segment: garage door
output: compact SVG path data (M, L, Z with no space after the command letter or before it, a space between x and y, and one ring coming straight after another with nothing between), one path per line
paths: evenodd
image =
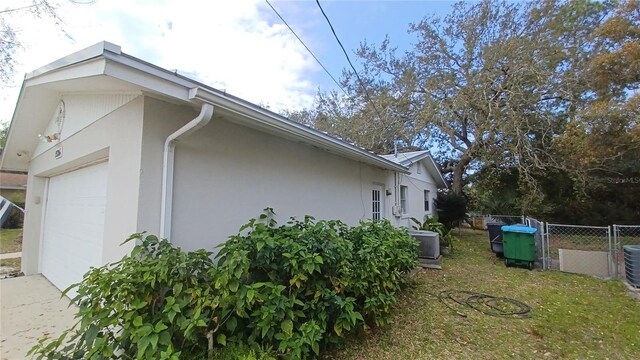
M42 262L42 273L57 287L62 290L74 283L79 282L91 266L102 266L103 233L105 217L108 164L107 162L87 167L50 178L46 203L43 233ZM75 292L68 295L71 297L75 296Z

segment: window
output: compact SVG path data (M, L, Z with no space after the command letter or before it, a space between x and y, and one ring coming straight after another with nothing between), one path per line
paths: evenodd
M408 187L406 186L401 185L400 188L400 202L402 213L405 214L408 212Z
M430 201L429 190L424 190L424 210L426 211L430 211Z
M381 220L381 190L377 189L373 189L372 192L372 219L375 220Z
M418 163L417 162L416 167L417 174L421 174L421 165L422 164Z

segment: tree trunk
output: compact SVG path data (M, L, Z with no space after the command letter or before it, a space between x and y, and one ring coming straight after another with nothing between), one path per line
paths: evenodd
M453 193L460 195L462 194L463 176L467 166L468 166L472 159L468 154L463 154L458 162L455 166L453 170L453 180L452 189Z

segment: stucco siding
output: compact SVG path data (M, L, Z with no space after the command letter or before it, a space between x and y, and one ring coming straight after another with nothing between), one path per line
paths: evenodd
M162 181L162 174L164 143L168 136L197 116L198 112L189 107L176 105L145 96L140 179L139 204L137 223L138 231L146 231L151 234L160 234L160 228Z
M279 222L283 224L292 216L312 215L318 219L340 219L354 226L361 219L372 217L371 192L374 182L391 188L386 181L390 172L336 156L315 148L270 135L235 124L217 114L207 126L180 142L176 146L172 226L171 239L174 244L188 250L203 248L211 250L232 235L250 218L258 216L265 207L274 207ZM156 233L159 229L159 206L161 191L162 149L166 136L197 115L191 110L153 100L145 103L145 131L143 145L143 156L140 209L138 229ZM386 218L390 210L390 197L385 196ZM169 112L176 120L165 119Z
M139 97L123 106L119 107L70 136L65 138L58 144L45 150L31 160L27 190L25 224L23 244L23 270L27 275L40 272L40 257L44 209L47 193L47 178L61 174L97 162L108 161L107 196L105 214L104 239L102 254L103 263L117 260L130 251L133 244L119 246L127 236L136 231L136 223L138 207L138 199L142 129L143 98ZM70 111L68 103L65 125L83 121L74 117L83 113ZM55 159L55 151L62 147L62 158Z
M426 216L433 216L435 213L435 207L434 200L437 196L437 187L434 180L431 176L421 161L409 166L411 174L400 174L400 185L407 186L408 192L408 209L407 213L402 215L398 221L397 225L410 227L414 224L410 220L411 216L421 221ZM429 210L425 211L424 196L424 190L429 190ZM420 173L418 173L418 167L420 167Z

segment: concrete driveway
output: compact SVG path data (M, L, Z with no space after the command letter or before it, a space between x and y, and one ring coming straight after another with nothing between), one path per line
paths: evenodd
M0 282L0 359L23 359L27 358L26 354L37 341L45 335L55 338L75 323L74 316L77 309L75 306L69 307L69 298L60 298L61 292L50 283L47 279L40 275L1 279Z

